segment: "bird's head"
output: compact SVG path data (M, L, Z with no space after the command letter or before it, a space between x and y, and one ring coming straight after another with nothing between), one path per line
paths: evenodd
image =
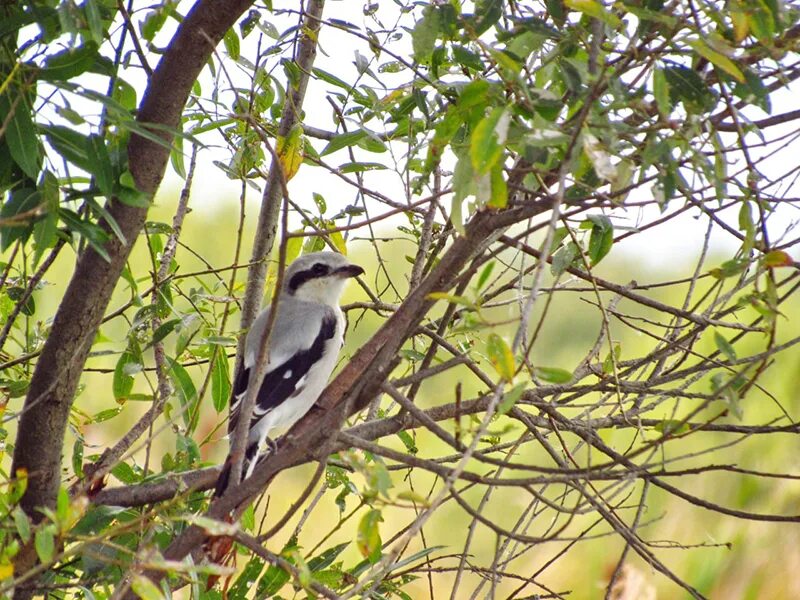
M332 252L324 251L303 255L296 259L286 270L284 277L283 288L284 292L298 299L321 303L334 306L338 305L345 284L348 279L363 274L364 270L360 266L352 264L342 255Z

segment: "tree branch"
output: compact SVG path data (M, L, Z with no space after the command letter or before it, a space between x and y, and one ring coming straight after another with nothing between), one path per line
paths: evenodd
M53 326L36 367L25 403L16 439L12 471L27 470L28 484L20 505L35 522L42 518L36 507L53 507L60 484L61 455L67 420L87 355L120 274L145 221L148 209L128 205L112 198L107 208L121 231L124 242L111 233L105 247L109 261L88 247L81 256L54 319ZM190 11L182 22L148 84L136 119L141 124L154 123L173 130L179 125L182 111L194 81L205 66L214 48L226 31L251 4L251 0L200 0ZM133 134L128 147L129 168L140 191L152 197L162 180L169 156L169 144L173 136L162 127L155 132L164 138L165 146ZM23 573L37 561L35 552L29 544L17 555L14 572ZM29 589L16 592L19 598L29 597Z

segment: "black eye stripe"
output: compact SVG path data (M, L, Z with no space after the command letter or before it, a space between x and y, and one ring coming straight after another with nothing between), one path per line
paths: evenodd
M326 276L331 272L327 265L320 263L316 263L311 268L295 273L289 281L288 287L289 293L294 293L301 285L310 280Z

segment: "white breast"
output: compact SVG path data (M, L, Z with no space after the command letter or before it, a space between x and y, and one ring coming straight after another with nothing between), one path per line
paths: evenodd
M333 337L326 341L322 357L314 366L305 377L298 382L298 387L303 389L299 392L268 412L251 431L249 438L252 442L257 438L261 446L272 429L283 427L290 427L307 413L317 400L326 386L337 363L340 350L343 343L343 336L346 324L343 313L336 306L337 322Z

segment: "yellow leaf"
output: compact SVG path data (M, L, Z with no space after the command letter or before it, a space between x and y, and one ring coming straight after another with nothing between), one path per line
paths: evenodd
M504 380L509 381L513 379L516 372L516 367L514 357L512 352L506 341L496 333L491 333L487 340L487 354L492 364L498 373Z
M342 255L347 256L347 250L346 243L341 231L333 231L329 233L330 240L336 248Z
M504 177L503 168L503 164L497 164L492 170L490 176L490 196L486 206L495 209L501 209L507 207L508 197L507 185Z
M765 254L762 260L763 266L770 268L788 266L793 266L794 262L791 256L783 250L774 250Z
M290 131L289 136L277 138L276 151L282 167L286 181L292 179L299 169L304 157L303 152L303 138L301 125L295 125Z
M747 15L738 2L731 5L731 10L730 15L732 22L734 34L734 38L737 43L741 42L746 38L749 33L749 23Z
M0 563L0 581L8 579L14 576L14 568L13 564Z

